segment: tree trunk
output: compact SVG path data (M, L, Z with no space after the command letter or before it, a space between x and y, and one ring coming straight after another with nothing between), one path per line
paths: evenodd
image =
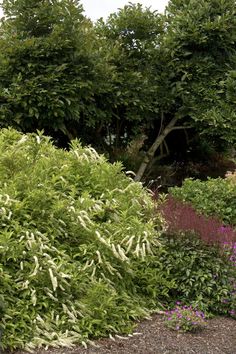
M159 134L150 148L147 152L142 162L136 175L134 179L136 181L140 181L142 178L150 161L152 160L158 148L163 142L167 135L173 130L178 119L179 118L175 116L164 129L161 134Z

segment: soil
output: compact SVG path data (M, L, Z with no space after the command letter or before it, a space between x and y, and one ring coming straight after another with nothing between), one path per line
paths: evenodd
M195 354L236 354L236 322L233 318L218 317L208 320L207 327L194 333L182 333L168 329L164 325L163 316L159 314L154 314L150 320L144 320L138 324L132 336L120 338L116 337L113 340L109 338L101 339L94 342L97 347L90 346L86 349L80 346L76 346L72 348L50 349L46 351L41 349L33 353L36 354L123 354ZM19 351L13 354L26 354L25 352Z

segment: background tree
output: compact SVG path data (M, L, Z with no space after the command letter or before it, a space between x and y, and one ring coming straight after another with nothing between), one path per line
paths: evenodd
M156 12L154 12L147 8L143 9L141 5L130 4L122 9L117 13L112 14L106 22L100 20L96 25L96 31L99 41L103 41L103 54L104 62L107 62L113 70L113 74L110 78L110 86L113 88L109 97L105 91L102 101L110 119L109 118L100 133L108 140L113 155L118 157L121 149L126 147L133 138L138 137L144 132L144 128L151 124L152 118L157 109L155 71L153 71L153 57L159 44L159 37L163 30L162 17Z
M126 146L132 138L138 138L142 132L141 146L143 137L147 136L143 149L147 153L135 177L139 181L155 156L162 156L169 151L167 142L177 140L177 131L183 130L183 138L187 133L187 128L193 138L200 134L201 138L224 147L235 140L235 123L233 110L229 106L225 98L227 88L225 82L228 76L228 72L234 67L235 20L235 6L233 0L225 0L221 2L187 0L185 1L171 1L164 17L147 9L143 9L141 5L129 5L109 17L107 22L101 21L97 24L96 28L99 38L103 38L106 49L104 57L114 68L112 79L113 92L109 106L111 120L106 125L106 133L101 130L105 137L108 133L114 138L109 140L114 150ZM107 97L105 93L103 104Z
M1 25L0 84L0 126L12 126L25 132L41 129L58 140L61 145L76 137L80 138L84 143L91 144L100 151L107 152L112 160L121 159L122 152L134 146L132 160L139 161L138 157L145 155L136 176L136 180L140 180L154 159L169 153L169 142L177 141L175 146L179 144L178 134L183 131L183 138L188 130L191 137L200 136L207 140L224 146L235 141L236 133L234 106L235 49L236 27L235 4L234 0L171 0L164 16L138 5L130 4L109 17L107 21L99 20L95 27L83 15L81 6L78 1L68 0L43 1L5 0L3 4L5 15Z
M157 77L164 93L159 99L159 115L156 120L156 137L149 146L145 157L136 176L136 181L141 179L148 165L153 158L157 150L169 134L175 130L192 127L195 131L212 138L224 140L226 143L236 141L236 131L235 114L224 99L226 92L224 82L227 77L229 70L235 67L235 41L236 31L235 2L231 0L216 1L212 0L204 1L188 0L182 1L174 0L169 3L165 16L166 26L160 42L158 57L156 63Z
M1 45L2 51L0 75L0 126L12 126L25 132L43 128L47 134L57 136L64 135L69 139L78 136L80 120L88 123L93 118L94 104L94 92L99 90L99 85L97 79L97 57L93 50L94 37L91 22L83 16L82 7L78 0L49 1L17 0L18 1L4 0L3 7L5 16L2 21L1 34Z

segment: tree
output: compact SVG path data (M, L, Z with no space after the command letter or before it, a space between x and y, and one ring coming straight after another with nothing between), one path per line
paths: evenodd
M159 96L159 117L157 117L157 136L149 147L145 157L136 175L136 181L141 179L148 165L153 158L157 150L169 134L177 129L185 129L191 127L202 134L232 142L236 140L236 133L235 114L225 100L226 90L224 83L230 69L235 68L236 11L234 0L224 0L220 1L210 0L206 1L188 0L183 1L174 0L169 3L166 13L166 28L160 42L157 64L157 75L159 82L163 84L162 88L165 98Z
M48 1L20 0L3 0L4 16L1 28L1 46L2 50L0 74L0 126L2 127L10 125L25 132L43 128L48 134L54 135L62 132L70 139L76 137L80 120L87 122L91 119L90 111L93 111L94 99L94 93L99 87L97 82L96 57L93 52L94 37L91 22L83 16L82 7L77 0Z
M157 105L156 94L157 90L155 78L156 73L153 69L152 61L153 55L157 50L159 43L159 37L163 30L162 17L156 12L152 12L149 8L143 9L141 5L130 4L122 9L117 13L111 14L107 21L100 20L96 25L96 33L103 49L103 59L112 69L112 74L109 79L111 90L108 96L106 91L101 98L104 109L109 117L101 128L100 132L106 140L108 137L111 153L117 156L121 147L126 147L132 138L137 136L143 132L143 128L151 124L151 120L157 111Z
M142 133L147 136L144 148L146 152L144 159L136 175L136 180L140 180L155 156L169 150L166 141L170 134L174 138L174 131L181 130L187 133L189 128L192 135L200 134L208 139L226 142L235 140L234 119L233 111L225 101L226 87L225 81L229 71L234 67L235 13L234 0L225 0L220 2L211 0L206 1L186 0L184 1L171 1L164 17L139 5L132 5L126 6L117 13L110 16L106 22L99 21L96 28L99 38L103 40L104 59L113 67L113 74L110 79L112 91L108 105L106 107L107 97L105 92L103 103L106 111L110 111L110 121L106 121L106 131L101 131L105 138L108 128L110 134L113 138L110 142L114 149L126 146L131 139Z
M48 135L59 136L62 131L68 140L77 137L103 151L108 152L112 160L119 158L120 150L127 148L130 142L142 135L139 146L145 156L136 175L136 180L142 179L147 167L158 154L162 156L169 151L168 144L170 139L174 139L178 131L190 132L194 137L197 133L212 141L227 143L235 141L236 134L234 105L236 13L234 0L171 0L164 16L138 5L130 4L108 18L106 22L100 20L94 28L89 20L85 19L78 1L68 0L42 1L4 0L5 17L1 27L0 82L0 126L11 125L25 132L43 128Z

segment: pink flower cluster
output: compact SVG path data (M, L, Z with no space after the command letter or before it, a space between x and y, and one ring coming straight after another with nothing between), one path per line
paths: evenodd
M212 217L205 217L204 215L198 214L195 210L190 204L184 203L173 198L174 197L169 196L165 202L161 206L161 211L167 223L169 232L190 231L194 231L202 240L210 244L218 244L224 247L226 246L232 250L231 260L236 263L236 231L230 226L223 226L221 222L217 219Z
M178 301L175 308L169 311L165 311L165 322L166 326L174 330L179 330L187 332L187 331L191 331L195 329L205 325L206 324L205 317L204 313L195 309L190 306L183 305Z

